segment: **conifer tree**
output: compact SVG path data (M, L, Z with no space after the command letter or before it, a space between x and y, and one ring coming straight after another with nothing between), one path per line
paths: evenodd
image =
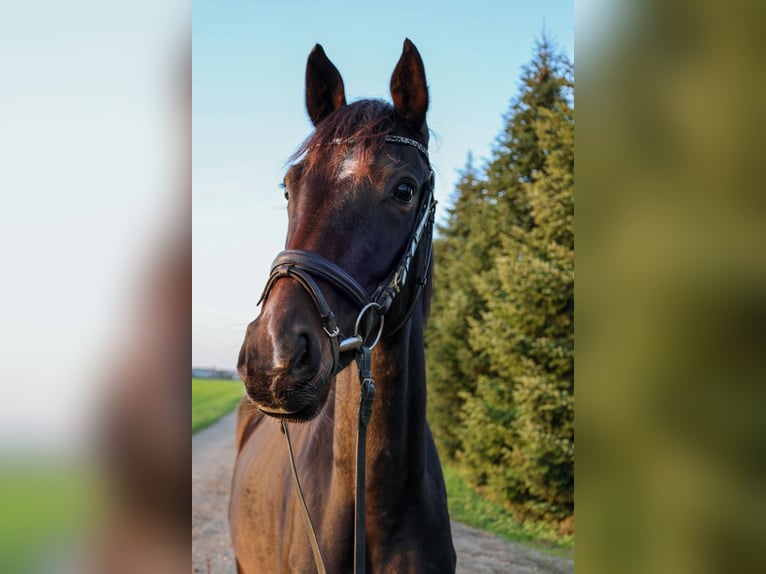
M483 358L487 369L477 372L473 388L461 389L463 423L460 433L460 454L473 484L514 510L519 517L562 521L573 512L573 471L574 449L573 412L573 314L574 254L573 151L574 115L570 95L573 88L570 63L555 53L545 37L537 46L534 60L524 69L522 91L513 103L487 171L487 202L494 207L493 223L502 227L488 247L492 260L484 273L473 277L473 287L482 301L477 307L481 311L469 319L469 341L472 351Z
M426 345L429 392L428 409L429 422L442 457L452 459L460 446L459 420L463 399L461 393L471 394L475 386L475 372L486 369L484 358L474 353L468 344L469 326L466 318L480 315L483 303L473 283L473 276L487 269L491 261L482 233L482 221L487 208L485 183L478 175L470 152L456 189L448 213L447 221L438 228L439 236L434 245L435 272L431 316L427 329Z

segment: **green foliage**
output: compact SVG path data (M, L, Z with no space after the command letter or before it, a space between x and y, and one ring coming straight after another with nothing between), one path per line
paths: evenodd
M239 382L218 380L192 379L192 434L210 425L235 408L244 394L244 386Z
M460 460L470 483L491 499L509 508L519 520L541 520L560 525L563 532L571 531L574 482L574 324L574 115L571 96L573 85L571 64L544 39L537 46L534 59L524 70L520 94L514 100L483 176L477 174L470 161L456 192L454 205L436 247L436 277L432 318L428 331L429 418L443 457Z
M455 414L461 412L464 393L472 393L475 387L475 372L483 368L484 359L474 353L467 345L469 326L465 318L479 315L484 305L473 284L473 277L490 266L490 259L484 247L484 241L475 231L480 228L483 210L487 208L484 199L485 190L483 182L479 181L470 157L457 188L453 206L449 211L449 221L439 229L440 236L436 241L434 251L434 279L435 291L432 303L431 317L427 329L427 375L430 387L428 409L429 419L437 445L443 457L453 459L460 446L460 439L455 422Z

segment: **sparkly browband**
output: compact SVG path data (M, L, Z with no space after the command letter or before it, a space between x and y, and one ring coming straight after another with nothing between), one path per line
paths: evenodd
M397 143L402 144L409 145L417 149L424 155L426 159L430 161L428 151L426 147L416 140L401 136L393 135L388 135L385 139L386 142L391 143Z
M425 156L426 160L430 162L429 153L427 148L419 142L413 139L402 136L394 135L389 135L384 138L387 143L391 143L409 145L417 149ZM333 139L331 144L336 145L350 142L354 140Z

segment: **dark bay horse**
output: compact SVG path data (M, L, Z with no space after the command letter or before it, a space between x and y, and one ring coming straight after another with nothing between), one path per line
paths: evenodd
M289 220L285 251L278 255L264 293L260 315L248 326L237 367L249 395L239 406L237 427L238 455L233 477L229 514L231 534L239 573L317 572L280 424L288 421L297 469L327 573L354 571L355 507L355 453L359 420L360 375L351 365L362 347L370 347L376 394L367 432L366 488L364 531L366 571L376 573L449 573L455 570L456 557L452 542L444 482L437 452L425 417L426 395L423 332L429 306L433 212L433 177L427 151L429 134L426 122L428 92L422 59L414 45L407 39L389 84L393 103L364 99L347 105L342 77L318 44L309 55L306 72L306 105L315 130L294 156L284 181Z

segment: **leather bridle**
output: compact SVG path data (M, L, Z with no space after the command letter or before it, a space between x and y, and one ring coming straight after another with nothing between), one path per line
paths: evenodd
M286 250L279 253L272 264L270 275L258 304L266 301L276 281L288 277L296 281L310 296L318 312L323 330L330 340L332 357L332 375L337 374L343 367L340 360L340 353L355 351L359 374L361 395L359 408L356 463L354 565L354 574L364 574L366 565L365 532L365 480L366 430L371 416L375 390L371 369L371 351L383 335L384 317L409 278L411 264L425 236L428 246L418 273L415 293L402 322L383 336L388 337L400 329L408 320L415 308L426 283L432 256L432 234L435 207L433 170L431 170L426 192L422 198L417 219L406 248L398 263L387 277L370 294L348 273L338 265L316 253L304 250ZM360 310L356 318L353 335L344 337L326 298L316 282L315 277L327 282L350 299ZM326 572L316 534L303 494L296 467L287 423L283 420L280 425L286 438L293 476L318 571L322 574ZM427 148L416 140L401 136L389 135L385 137L386 143L408 145L419 150L424 157L430 170L430 163Z

